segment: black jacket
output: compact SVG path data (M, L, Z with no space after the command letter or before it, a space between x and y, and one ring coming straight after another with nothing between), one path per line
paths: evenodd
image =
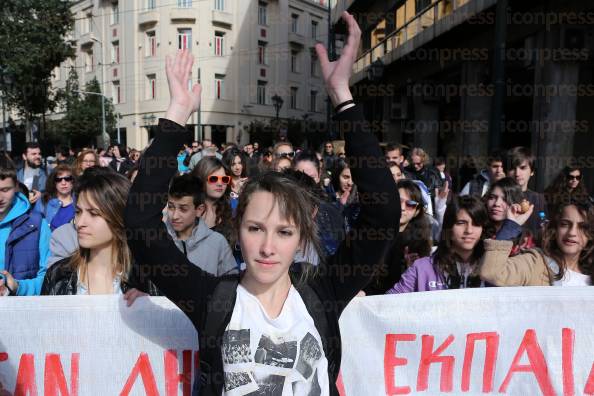
M76 295L77 291L78 277L77 272L73 270L69 263L70 258L66 258L57 262L48 268L42 286L40 295ZM142 281L140 277L136 275L139 267L133 265L133 269L130 274L127 281L121 283L121 289L124 294L130 289L135 288L144 292L152 296L156 296L160 295L155 285L148 280Z
M161 291L187 314L199 333L202 378L201 395L221 395L224 383L223 363L221 354L222 336L231 318L235 302L236 289L225 284L236 285L240 276L216 278L190 263L174 244L161 221L162 209L166 203L168 183L177 170L176 156L179 148L190 139L185 128L168 120L161 119L156 137L141 159L140 170L129 195L125 216L129 245L137 262L144 265ZM352 231L341 244L337 252L321 265L319 273L302 284L293 283L303 300L322 339L323 349L328 362L330 394L338 395L335 385L341 361L341 346L338 320L343 310L355 295L366 286L391 241L377 236L389 231L396 236L400 215L399 195L391 175L382 160L383 154L378 142L363 119L362 109L358 106L341 112L336 118L341 129L345 131L346 153L352 165L351 172L360 194L365 194L366 199L362 200L359 218ZM220 289L227 290L226 304L213 304L213 294L217 295Z

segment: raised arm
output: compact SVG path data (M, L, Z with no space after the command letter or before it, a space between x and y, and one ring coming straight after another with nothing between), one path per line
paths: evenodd
M320 277L341 309L370 281L382 260L386 251L397 235L400 216L400 205L398 191L391 175L386 166L383 154L378 141L365 120L361 107L353 104L342 107L335 119L344 135L346 155L353 179L359 192L360 213L354 228L342 243L335 255L330 257L322 270ZM335 107L353 99L348 85L359 46L361 32L353 16L345 12L342 17L348 25L349 35L341 56L337 61L330 62L325 48L320 43L316 47L327 90L332 102Z
M141 266L139 274L148 276L166 296L179 306L193 321L199 316L200 308L215 284L214 278L189 262L182 252L178 250L168 233L162 219L162 211L166 204L169 181L177 171L177 154L179 149L189 138L184 126L191 113L200 106L200 85L195 85L191 91L186 88L194 58L186 51L179 51L174 59L167 58L166 69L171 99L165 118L159 121L159 127L154 140L141 158L139 171L129 195L125 213L125 220L128 236L128 242L136 261Z

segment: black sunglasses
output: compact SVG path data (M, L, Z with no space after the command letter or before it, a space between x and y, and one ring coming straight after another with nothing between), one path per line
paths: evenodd
M568 179L571 180L575 180L580 181L581 179L581 175L568 175Z
M282 153L277 154L277 157L280 158L293 158L295 154L295 153L293 150L292 152L288 152Z
M64 177L55 177L54 180L57 184L58 183L62 181L73 182L74 180L75 179L71 176L68 176Z

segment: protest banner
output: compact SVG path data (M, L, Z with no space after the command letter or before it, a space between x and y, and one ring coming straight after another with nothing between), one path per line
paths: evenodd
M357 298L347 307L340 320L343 350L341 370L344 387L343 396L420 394L429 395L481 395L488 394L566 396L594 394L594 320L593 316L594 294L589 287L490 288L457 290Z
M345 396L415 394L438 395L470 395L497 394L520 395L575 395L594 394L594 321L589 314L594 303L592 288L548 288L488 288L357 298L347 307L340 320L343 345L341 392ZM141 298L129 309L121 296L13 297L0 300L0 378L0 396L5 389L15 396L34 395L66 396L91 395L190 395L194 376L198 366L197 333L184 314L165 298Z
M142 395L189 396L198 360L198 343L197 334L189 319L166 298L140 298L129 309L121 296L49 296L45 297L18 297L0 298L0 381L2 388L15 396Z

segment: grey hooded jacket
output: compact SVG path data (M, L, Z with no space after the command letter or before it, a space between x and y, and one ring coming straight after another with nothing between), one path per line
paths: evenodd
M238 266L230 248L229 244L223 235L210 229L201 218L196 226L195 226L189 239L183 241L178 238L172 226L169 221L165 221L166 226L169 233L178 249L183 252L189 261L203 270L217 276L238 273Z

